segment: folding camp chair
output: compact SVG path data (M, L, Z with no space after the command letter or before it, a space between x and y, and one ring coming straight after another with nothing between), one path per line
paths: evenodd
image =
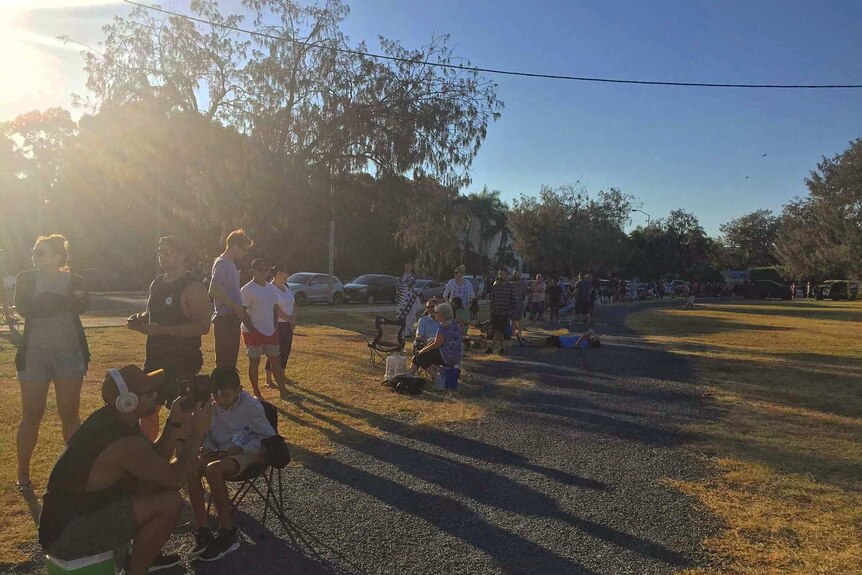
M282 469L286 464L278 466L271 464L268 456L264 456L264 461L249 466L240 474L226 480L230 483L240 484L231 498L231 507L237 509L249 492L253 490L264 503L261 525L265 525L268 512L272 511L283 525L286 520L284 509L282 477ZM265 401L259 401L264 409L267 419L277 434L278 432L278 414L275 406ZM212 502L212 496L210 495L207 511L208 515Z
M385 363L387 357L394 353L399 353L403 352L405 345L404 335L405 325L405 318L393 320L385 318L381 316L375 316L376 337L367 343L370 350L369 372L381 365ZM386 328L387 334L383 334Z

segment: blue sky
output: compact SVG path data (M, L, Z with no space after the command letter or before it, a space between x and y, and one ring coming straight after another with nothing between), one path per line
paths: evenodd
M862 90L818 91L739 90L612 85L495 76L505 108L501 119L492 125L473 168L471 192L484 186L501 190L504 199L536 193L543 184L554 186L580 181L590 192L615 186L638 197L643 209L656 219L679 207L695 212L708 232L716 234L721 223L760 207L777 210L794 196L806 194L803 179L822 157L843 151L851 139L862 137ZM364 39L374 51L380 34L410 47L427 41L433 33L451 33L455 52L479 66L573 75L677 81L749 83L862 83L862 2L611 1L579 2L556 0L528 3L505 0L354 0L344 28L354 43ZM65 32L88 43L99 40L99 27L112 15L128 12L123 4L84 8L70 6L95 0L40 0L64 8L18 13L17 29L48 37ZM50 88L0 104L0 121L26 110L11 106L69 105L68 92L84 92L80 61L74 51L31 40L27 44L42 52L52 68ZM184 11L188 0L162 0L162 5ZM646 216L636 213L632 223L645 223ZM239 3L221 1L223 9Z

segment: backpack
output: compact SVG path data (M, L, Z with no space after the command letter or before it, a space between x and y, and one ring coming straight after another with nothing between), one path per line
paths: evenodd
M417 376L412 376L405 374L399 374L394 377L385 383L394 389L398 394L413 395L418 395L422 393L425 382L424 378Z

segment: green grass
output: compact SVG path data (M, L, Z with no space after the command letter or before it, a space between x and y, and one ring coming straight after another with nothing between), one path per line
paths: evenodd
M292 381L298 401L280 401L272 391L263 387L264 396L281 410L281 432L300 454L305 451L325 453L332 449L334 436L341 441L381 435L381 422L395 420L408 427L439 426L481 418L496 403L481 386L462 385L459 401L447 401L435 392L416 397L399 395L380 385L383 375L382 367L371 373L367 373L368 349L365 342L374 331L374 313L355 311L337 311L325 306L309 306L299 309L300 319L286 376ZM0 469L0 505L5 510L0 517L0 572L37 557L35 527L30 510L15 488L15 434L20 415L20 392L14 369L14 347L7 338L0 338L0 452L7 454L7 464ZM86 329L93 357L82 393L82 419L101 405L100 387L105 371L110 367L143 363L144 336L120 327ZM54 399L51 393L33 462L31 475L37 492L45 487L50 470L63 445ZM212 368L213 340L211 332L204 340L205 372ZM245 380L246 362L241 352L239 367ZM462 377L469 384L470 375Z
M832 573L839 575L862 572L862 350L862 303L794 301L777 303L699 304L694 311L656 307L629 316L627 325L648 341L692 361L696 383L705 389L717 407L717 416L692 428L699 440L693 447L713 457L718 473L708 481L675 484L678 488L697 497L724 522L719 533L704 543L717 568L689 572L700 574L734 573L760 575Z

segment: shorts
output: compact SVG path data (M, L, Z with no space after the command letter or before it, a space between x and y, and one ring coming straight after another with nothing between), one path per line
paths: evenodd
M236 477L244 473L250 466L260 464L262 460L260 453L243 453L222 458L224 459L233 459L239 466L239 471L230 478Z
M254 359L259 358L265 355L269 357L280 357L280 349L278 335L277 331L270 335L266 335L256 331L252 332L247 332L243 331L242 336L247 349L247 357Z
M57 539L45 551L59 560L68 561L114 550L123 546L134 538L136 524L132 497L124 497L89 513L79 516L70 522Z
M79 349L57 351L35 348L28 348L25 357L25 368L16 375L20 382L45 382L53 380L70 380L83 378L86 374L86 365Z
M447 365L443 358L439 348L428 352L418 353L412 357L412 363L424 369L426 369L432 365L434 365L446 367Z
M491 324L495 332L504 333L509 326L510 319L508 314L492 314L491 319Z
M231 313L217 316L213 319L213 328L215 340L215 347L216 365L219 367L236 367L240 341L241 320L234 314Z

